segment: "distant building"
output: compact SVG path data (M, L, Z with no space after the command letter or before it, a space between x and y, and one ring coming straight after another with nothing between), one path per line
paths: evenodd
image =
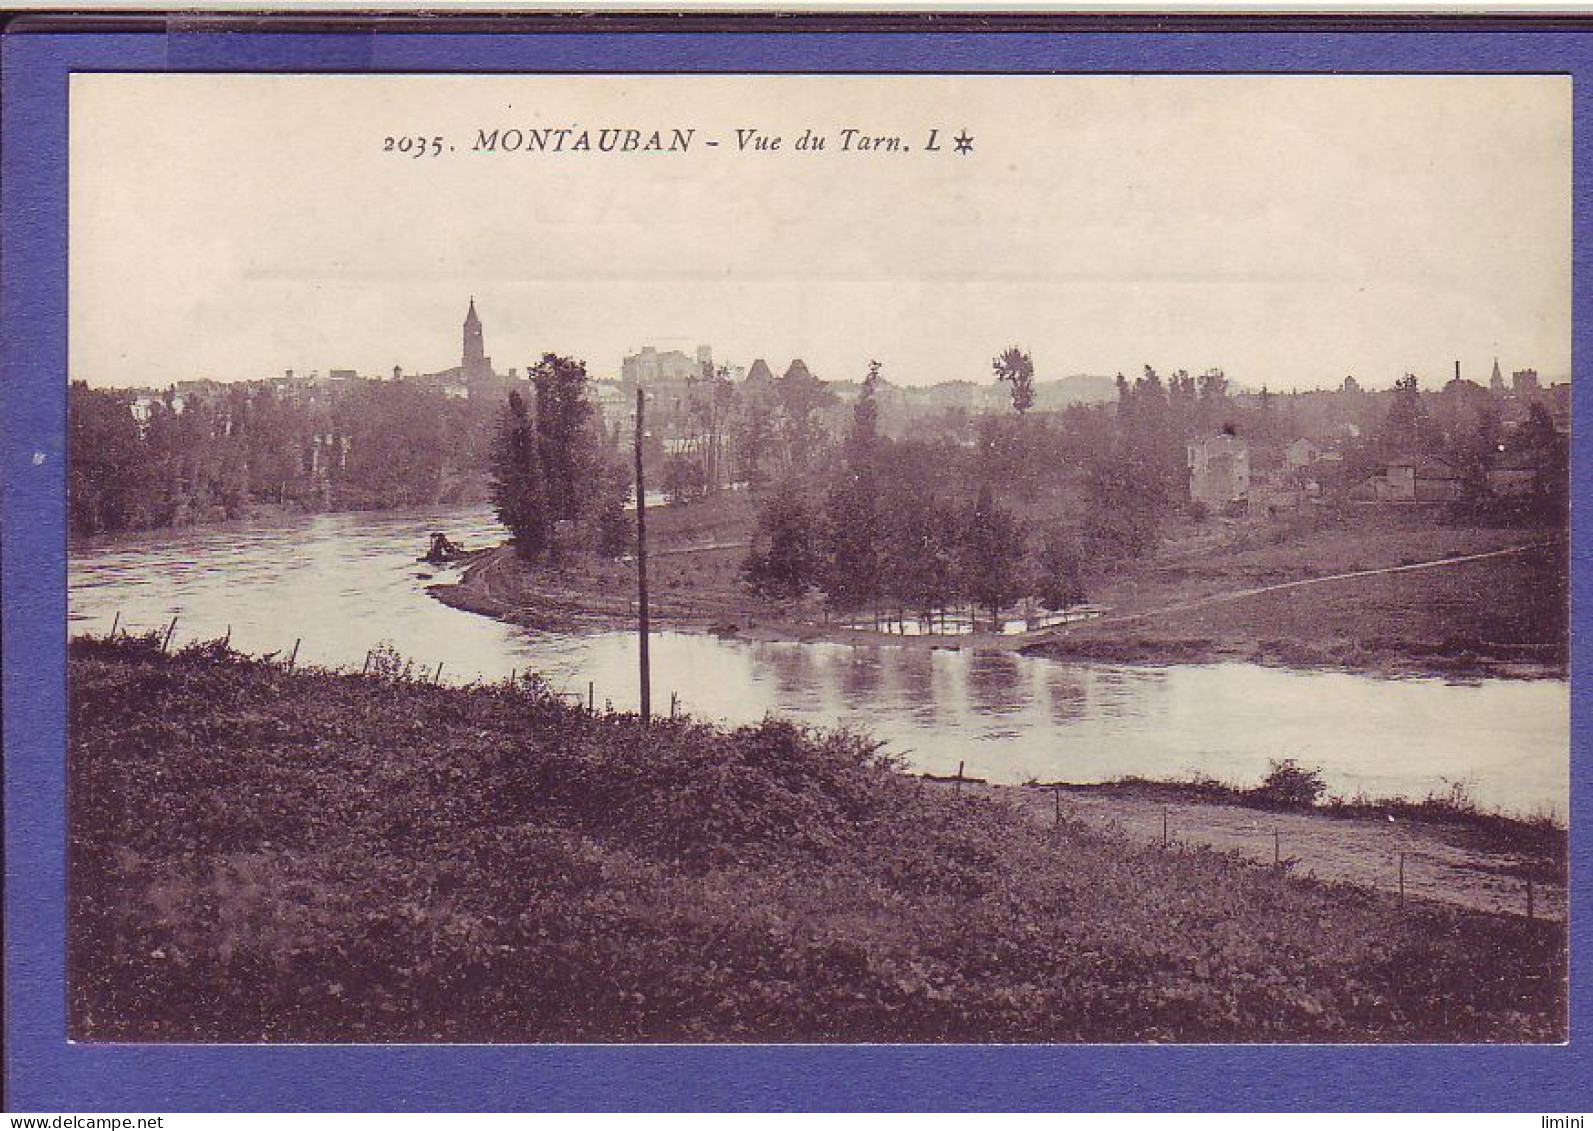
M473 296L471 296L462 331L462 352L461 375L467 385L474 382L491 380L495 376L491 363L491 358L485 355L482 324L474 306Z
M587 388L588 398L600 413L605 429L609 431L629 429L634 418L634 395L627 396L624 389L616 382L603 380L590 381Z
M1250 492L1250 457L1248 445L1243 439L1228 431L1190 442L1187 447L1191 500L1215 509L1245 500Z
M439 372L404 376L400 367L394 366L394 377L439 389L449 398L464 399L474 396L498 397L504 395L508 389L521 382L520 374L512 368L507 375L497 373L493 368L491 357L485 354L483 325L471 296L461 330L461 359L459 365Z
M806 381L816 380L802 358L794 358L786 370L783 379L789 381L797 380Z
M772 395L775 378L765 359L760 357L754 360L746 375L745 384L748 393L757 396Z
M710 346L698 346L695 357L678 350L660 351L654 346L644 346L636 353L622 359L621 382L631 387L636 384L653 385L662 382L682 382L700 378L705 366L712 367L712 351Z
M1314 442L1307 438L1300 438L1288 445L1284 451L1285 465L1291 469L1307 467L1319 461L1322 457L1322 449Z
M1512 372L1512 391L1517 397L1530 396L1536 395L1540 390L1539 376L1535 369L1530 368Z
M1462 495L1463 477L1453 467L1440 460L1391 460L1383 472L1372 476L1351 490L1351 501L1402 504L1451 502L1458 500Z

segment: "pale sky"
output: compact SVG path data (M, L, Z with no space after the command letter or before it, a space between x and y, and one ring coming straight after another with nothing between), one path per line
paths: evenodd
M524 367L547 350L586 358L596 376L617 375L621 356L644 344L691 350L700 342L739 365L764 356L778 373L798 355L823 379L860 379L873 356L897 384L991 379L990 358L1012 343L1032 351L1038 378L1221 366L1236 383L1281 389L1336 385L1347 373L1376 388L1412 369L1437 388L1460 359L1466 376L1485 382L1492 363L1568 378L1571 329L1571 106L1569 77L823 77L73 75L71 91L71 374L96 385L156 385L202 377L229 380L336 369L430 371L457 364L464 305L474 295L496 367ZM563 128L656 131L695 130L687 152L472 153L478 130ZM907 152L839 153L846 127L902 139ZM385 137L442 137L444 153L416 159L383 150ZM776 152L738 150L738 128L785 136ZM829 139L821 154L793 148L806 128ZM972 151L957 155L952 137L966 130ZM932 128L943 151L924 149Z

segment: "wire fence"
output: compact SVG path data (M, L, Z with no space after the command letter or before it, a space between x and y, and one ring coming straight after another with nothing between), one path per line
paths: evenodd
M1445 840L1423 823L1321 812L1277 811L1221 802L1162 804L1137 799L1125 802L1066 783L1037 783L1024 788L1028 816L1056 827L1075 821L1171 852L1213 850L1229 852L1284 873L1381 890L1395 897L1400 906L1439 903L1536 920L1565 921L1569 895L1564 881L1555 877L1564 870L1551 856L1526 851L1492 850L1469 844L1463 832ZM921 773L922 778L961 793L975 787L990 791L1006 788L966 774L963 762L955 774Z

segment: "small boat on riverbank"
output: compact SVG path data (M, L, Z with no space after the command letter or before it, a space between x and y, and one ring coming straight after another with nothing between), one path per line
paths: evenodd
M461 545L452 541L443 532L436 532L431 535L431 543L427 553L415 560L433 565L451 564L466 560L481 551L468 551Z

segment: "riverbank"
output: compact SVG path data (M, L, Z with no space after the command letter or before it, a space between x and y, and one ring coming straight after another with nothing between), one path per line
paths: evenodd
M1295 669L1340 670L1390 676L1566 678L1569 656L1566 545L1561 531L1448 525L1426 517L1367 513L1309 526L1209 525L1182 530L1156 554L1091 580L1089 599L1109 611L1100 617L1019 635L903 636L849 628L832 622L817 599L781 606L754 599L739 579L756 514L755 499L740 496L686 507L661 508L650 520L650 614L657 627L760 639L886 644L905 647L1024 651L1061 660L1154 665L1238 661ZM635 566L577 556L557 568L524 566L506 546L483 555L454 583L434 586L432 594L452 607L547 631L613 631L635 625Z
M71 645L69 1030L74 1039L181 1041L1561 1041L1566 1033L1566 934L1562 923L1474 911L1258 864L1237 854L1166 848L1071 812L1056 824L1046 794L947 788L903 775L863 739L810 734L776 721L730 730L683 719L654 721L573 707L531 683L446 688L384 675L296 672L199 645L167 658L151 643L78 639Z
M1568 907L1569 838L1566 826L1550 819L1524 820L1478 809L1461 798L1389 799L1332 799L1319 805L1281 806L1258 801L1257 792L1211 782L1159 782L1131 779L1108 783L971 787L989 791L1042 824L1064 819L1116 834L1139 844L1228 852L1261 865L1280 864L1301 876L1375 890L1416 899L1479 911L1565 920Z

